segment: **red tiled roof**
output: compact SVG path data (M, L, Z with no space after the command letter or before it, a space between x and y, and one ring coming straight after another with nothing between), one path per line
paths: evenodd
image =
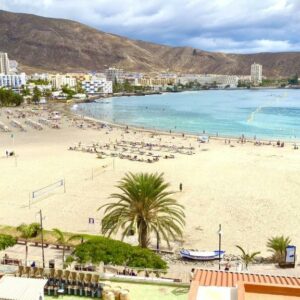
M193 283L195 283L199 286L207 286L230 287L236 287L238 282L243 282L265 284L275 284L289 286L300 286L300 278L296 277L278 276L257 274L241 273L225 271L209 270L198 269L196 271Z
M294 293L299 294L300 286L300 278L298 277L276 276L270 275L243 273L224 271L199 269L195 271L195 275L190 287L189 296L189 300L195 300L197 296L198 287L203 286L230 287L230 288L240 286L241 284L244 286L260 286L264 288L264 289L272 287L284 289L295 289ZM244 299L243 297L238 299Z

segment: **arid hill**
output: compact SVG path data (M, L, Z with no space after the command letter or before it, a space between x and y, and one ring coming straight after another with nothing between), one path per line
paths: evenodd
M155 71L164 71L190 73L249 74L251 63L255 62L263 64L263 74L269 76L289 76L300 72L300 53L263 53L242 55L238 54L229 54L208 52L188 47L173 47L135 40L103 32L82 24L69 20L48 18L27 14L12 13L0 10L0 51L8 52L10 58L17 60L25 71L79 71L90 70L99 71L109 66L121 67L127 70L148 72Z

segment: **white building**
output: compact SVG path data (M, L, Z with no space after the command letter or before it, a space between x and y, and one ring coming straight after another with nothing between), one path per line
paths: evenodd
M47 81L49 80L49 76L51 76L47 73L36 73L32 74L30 77L29 75L29 79L34 80L42 80Z
M239 79L238 76L234 75L219 75L217 78L217 84L223 85L224 87L228 86L232 88L236 88L238 84Z
M123 69L111 68L109 68L105 70L105 73L107 81L112 81L113 83L116 79L118 83L123 83L125 74Z
M7 276L3 276L0 281L0 299L11 300L44 300L44 287L48 281L45 279L36 279L19 277Z
M196 82L202 85L210 85L214 84L219 85L224 85L224 87L229 85L231 87L236 87L238 84L238 76L234 75L229 75L209 74L186 74L176 78L178 79L175 81L178 83L184 84L184 85L192 82Z
M49 80L52 85L55 89L61 89L63 85L64 86L66 85L70 88L76 87L77 82L75 78L71 76L60 74L56 74L54 75L50 75L48 80Z
M0 73L5 74L9 74L9 69L10 69L9 65L9 61L7 53L0 52Z
M26 84L26 77L25 73L20 73L22 74L14 74L10 75L6 74L0 74L0 87L7 87L16 88L20 88L21 86Z
M42 92L47 91L45 90L50 90L50 91L52 90L52 86L51 84L45 85L40 84L42 85L37 84L39 85L33 83L29 83L27 86L28 88L31 92L33 91L35 87Z
M12 74L17 74L18 72L18 65L19 65L17 61L15 60L9 60L9 73Z
M98 94L96 93L103 94L111 94L113 91L112 85L113 87L112 81L109 81L104 78L93 78L92 80L88 81L83 81L82 84L82 88L89 94Z
M254 63L254 64L251 65L251 82L255 84L258 84L262 83L262 65Z

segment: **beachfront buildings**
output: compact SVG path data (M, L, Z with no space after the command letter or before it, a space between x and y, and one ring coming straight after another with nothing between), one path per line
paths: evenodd
M1 52L0 53L0 72L1 74L5 74L5 75L9 74L9 61L7 53Z
M87 81L91 80L92 76L93 75L88 73L84 73L80 72L82 73L67 73L65 74L66 76L71 78L75 78L77 82L80 82Z
M57 89L61 89L63 86L67 86L70 88L76 87L77 82L75 78L71 76L67 75L60 74L57 74L53 75L49 75L49 80L53 87L53 88Z
M116 81L123 84L125 75L123 69L120 69L112 67L105 70L105 74L107 81L112 81L112 82Z
M144 75L139 77L137 81L138 85L143 86L149 86L151 87L158 86L175 85L177 80L177 75L172 73L159 73L161 74L149 75Z
M25 73L20 73L22 74L0 74L0 87L8 87L16 89L20 88L21 86L26 84L26 77Z
M91 94L112 94L113 92L113 86L112 81L109 81L105 79L107 78L93 77L91 80L85 81L82 82L82 87L85 91L86 93Z
M262 65L255 63L254 62L251 66L251 82L255 85L260 85L258 84L262 83Z
M201 85L217 85L221 87L229 86L230 87L236 87L238 84L238 80L239 80L238 76L234 75L228 75L208 74L183 74L177 78L177 83L180 84L178 83L185 85L192 82L196 82Z

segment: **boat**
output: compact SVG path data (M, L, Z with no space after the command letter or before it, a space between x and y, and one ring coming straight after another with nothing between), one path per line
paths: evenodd
M216 250L214 251L201 251L193 250L182 249L180 252L181 257L184 258L195 260L199 260L203 261L214 260L219 259L219 257L222 259L224 257L225 251L221 250L221 251Z

